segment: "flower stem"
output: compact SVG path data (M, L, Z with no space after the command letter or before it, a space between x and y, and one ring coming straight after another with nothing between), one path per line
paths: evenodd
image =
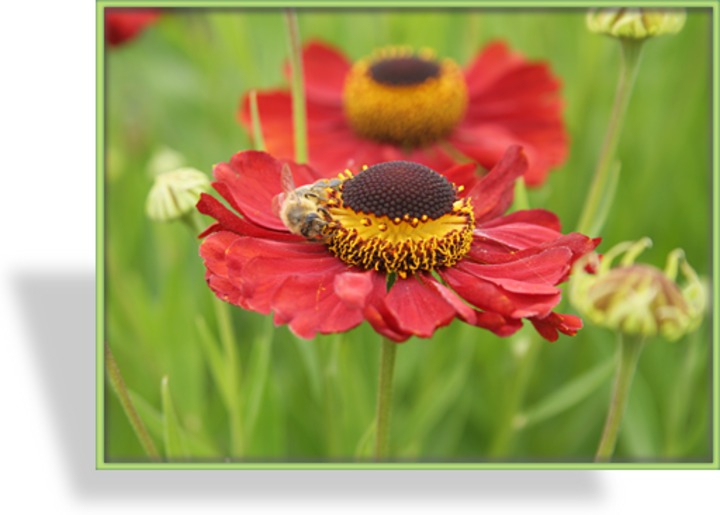
M688 340L683 362L676 380L676 385L669 400L669 418L666 423L667 429L664 450L665 455L670 458L682 457L683 450L687 443L687 427L689 411L692 404L692 392L697 383L697 377L698 365L701 358L701 352L700 339L695 336Z
M505 457L516 435L517 429L515 425L516 418L523 406L529 380L540 350L540 345L535 341L533 333L529 332L522 334L510 343L515 347L515 370L507 388L503 412L499 415L497 429L488 452L490 457L496 458Z
M157 461L161 459L159 454L144 424L138 414L130 397L116 361L109 347L106 342L105 347L105 363L108 379L129 421L145 452L152 460Z
M249 94L251 117L252 124L253 144L254 149L260 151L265 151L265 145L257 99L257 90L252 90Z
M213 304L218 325L220 340L226 360L226 372L232 397L229 401L228 406L230 442L230 450L233 457L241 457L245 449L244 440L245 440L240 393L241 386L240 365L235 345L235 336L228 304L214 297Z
M603 144L589 192L586 198L578 226L577 231L586 234L596 234L602 227L604 220L600 220L599 214L604 203L603 199L608 193L608 185L610 178L616 150L624 119L632 92L641 56L642 40L621 39L623 59L611 113Z
M302 55L297 16L294 8L285 10L288 32L291 78L292 107L293 119L293 129L295 145L295 162L300 163L306 163L308 159L307 138L307 126Z
M610 461L614 451L622 419L627 403L633 378L636 370L643 343L643 338L635 336L624 336L618 331L619 349L619 364L614 383L609 410L602 435L595 458L595 462L605 462Z
M381 350L379 376L376 415L375 450L375 460L386 459L389 453L389 431L392 400L393 376L396 352L398 344L383 336Z

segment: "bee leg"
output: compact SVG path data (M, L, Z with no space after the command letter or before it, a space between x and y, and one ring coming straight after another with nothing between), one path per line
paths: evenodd
M318 206L317 211L322 215L323 219L327 222L331 222L332 218L329 211L326 207L322 206Z

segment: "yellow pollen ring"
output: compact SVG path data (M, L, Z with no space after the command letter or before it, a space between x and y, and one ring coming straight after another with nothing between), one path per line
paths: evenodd
M451 212L433 220L427 217L390 220L388 217L356 212L346 206L330 207L328 211L332 219L325 241L329 251L348 264L385 273L396 273L403 278L418 271L429 271L454 265L464 257L470 249L474 224L473 210L469 199L462 199L455 202Z
M438 141L448 134L463 118L468 104L468 94L463 72L451 59L445 59L437 62L440 68L439 75L415 84L401 85L387 85L374 80L370 71L371 66L380 60L413 56L430 60L424 52L413 54L404 49L389 49L372 57L357 61L347 76L344 87L344 110L350 125L359 136L378 141L412 147L418 147Z

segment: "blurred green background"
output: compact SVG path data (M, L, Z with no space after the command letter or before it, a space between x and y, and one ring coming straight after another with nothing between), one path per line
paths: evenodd
M251 145L235 118L240 96L248 90L284 86L282 67L287 55L286 22L278 9L168 9L134 41L105 50L105 167L104 176L105 339L113 352L135 404L162 456L184 461L320 462L365 460L374 407L380 338L365 324L349 333L306 341L295 338L285 327L273 328L270 319L230 306L240 377L229 401L223 394L207 348L219 348L217 314L193 233L181 223L163 224L147 220L143 205L154 178L147 165L161 147L179 151L189 165L211 174L212 165ZM392 456L408 462L591 462L607 411L616 341L611 331L588 326L577 335L551 343L528 337L532 330L506 340L479 329L453 324L428 340L411 339L398 350L391 440ZM622 170L616 201L602 233L601 252L624 240L650 236L655 245L639 259L663 267L668 251L681 246L700 276L711 276L711 11L689 10L685 28L677 35L647 42L619 147ZM571 137L570 157L540 190L530 191L530 205L556 211L568 232L576 225L599 151L613 97L621 56L618 41L586 31L583 10L327 10L303 9L298 12L302 40L317 38L333 44L354 60L381 46L395 44L429 47L463 65L490 40L501 38L532 60L547 60L562 81L566 120ZM620 461L698 462L711 460L711 326L707 319L697 332L672 345L660 339L649 342L641 359L615 457ZM143 462L148 460L110 388L106 388L104 422L105 462ZM167 377L166 398L161 397L162 377ZM565 300L559 311L574 312Z

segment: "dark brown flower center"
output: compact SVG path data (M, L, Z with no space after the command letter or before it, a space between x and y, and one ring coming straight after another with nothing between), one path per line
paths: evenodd
M436 61L425 60L415 56L406 56L408 57L389 58L377 61L370 66L369 71L371 76L376 82L392 86L403 85L413 85L420 84L431 78L438 77L440 73L440 66Z
M372 166L345 182L342 193L344 204L355 211L394 219L403 217L436 219L452 211L456 196L456 189L446 178L426 166L406 161L393 161Z
M454 266L469 252L473 240L474 214L470 197L459 198L462 186L456 188L448 179L425 166L408 161L395 161L377 164L354 175L348 170L339 176L341 183L337 188L330 188L322 207L329 221L323 234L327 249L345 263L367 270L371 269L405 278L415 273L426 272Z

